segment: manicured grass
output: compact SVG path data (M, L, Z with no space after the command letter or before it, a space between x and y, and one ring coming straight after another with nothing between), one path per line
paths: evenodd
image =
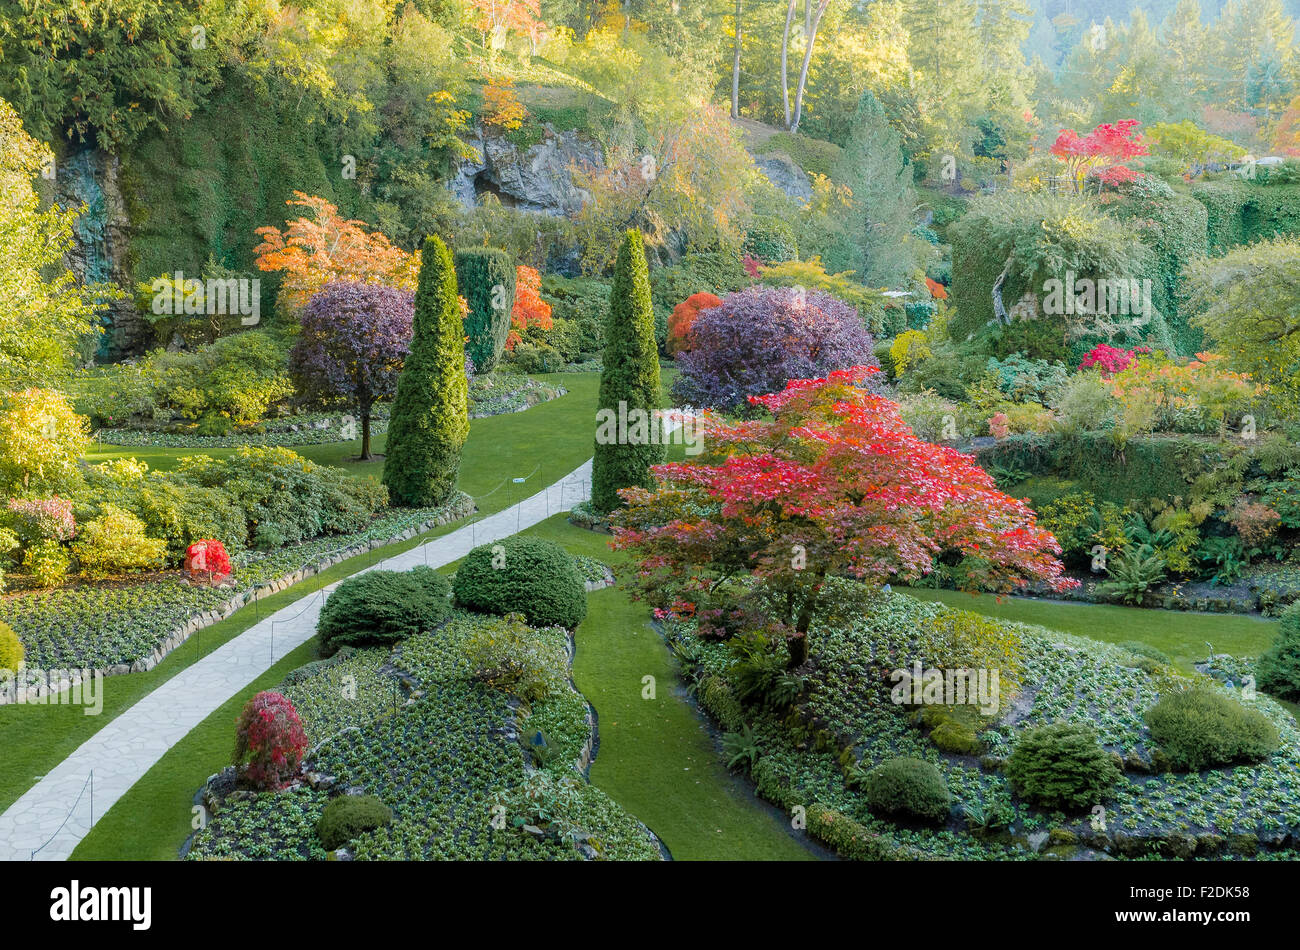
M677 860L810 860L815 857L779 814L756 799L743 779L728 773L700 716L683 698L674 662L661 637L651 628L647 606L633 602L621 589L611 587L589 596L589 615L577 630L573 680L597 712L600 741L590 780L644 822L661 838ZM615 564L623 556L607 549L605 536L575 528L558 516L524 532L558 541L569 550ZM655 699L643 699L644 680L654 676Z
M251 626L256 619L371 564L461 526L457 523L438 528L415 539L370 552L334 567L198 633L149 673L104 678L104 708L100 716L85 716L80 706L0 706L0 749L4 749L4 767L0 772L0 811L8 807L50 769L121 712L162 683ZM591 455L594 426L594 405L599 382L599 374L557 374L546 378L566 386L569 394L526 411L473 420L462 460L460 486L476 497L482 515L501 510L567 474ZM93 463L112 457L135 457L147 460L151 468L168 469L183 455L197 454L199 450L99 446L87 459ZM319 445L294 449L324 464L341 464L358 475L379 475L383 461L362 464L345 461L360 451L357 444ZM511 482L512 476L527 476L539 463L541 468L522 485ZM227 455L234 449L216 449L207 454Z
M1033 624L1110 643L1139 641L1163 651L1181 667L1190 671L1193 662L1205 659L1211 643L1215 653L1225 653L1242 657L1258 655L1272 643L1277 633L1277 622L1232 614L1212 614L1135 608L1010 597L999 599L991 595L975 595L945 590L907 589L906 593L921 600L941 601L952 606L993 617Z
M289 672L316 659L318 642L313 638L285 657L242 692L222 706L172 748L96 824L75 849L70 860L175 860L182 843L195 828L192 797L209 776L229 763L234 740L235 722L245 702L258 691L277 686Z

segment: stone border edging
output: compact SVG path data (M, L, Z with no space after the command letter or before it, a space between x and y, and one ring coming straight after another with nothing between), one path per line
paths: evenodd
M394 536L361 541L335 552L321 556L290 573L274 579L258 587L236 594L223 605L194 614L160 641L152 653L128 663L121 663L106 667L75 670L64 668L71 675L55 684L41 683L29 686L22 691L25 703L39 704L43 698L54 696L81 684L85 673L106 677L150 671L196 633L227 619L251 603L287 589L344 561L379 548L409 540L434 528L466 518L475 511L474 499L461 491L456 499L446 505L442 514L406 529ZM0 687L0 706L18 703L18 691Z

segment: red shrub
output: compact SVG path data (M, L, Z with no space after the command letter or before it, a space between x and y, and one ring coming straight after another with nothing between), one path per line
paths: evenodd
M669 317L666 350L669 355L689 351L692 347L690 335L693 326L701 311L718 306L722 303L722 299L711 293L698 293L692 295L674 308L672 315Z
M249 785L259 789L272 790L281 788L296 774L307 748L307 737L292 702L278 692L264 691L254 696L245 706L238 720L233 763Z
M185 568L194 577L222 577L231 573L232 567L226 549L221 541L213 539L195 541L186 550Z

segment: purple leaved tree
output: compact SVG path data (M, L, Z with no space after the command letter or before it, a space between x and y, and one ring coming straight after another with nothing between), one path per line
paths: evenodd
M371 460L371 416L375 401L392 396L411 343L414 293L382 285L349 281L333 281L323 286L308 302L300 317L301 333L290 354L290 368L303 395L318 401L346 399L361 422L361 460Z
M677 355L678 376L672 392L678 403L754 415L747 398L784 389L788 380L822 378L831 372L854 366L878 366L870 333L865 329L854 307L822 291L757 286L727 295L719 306L703 310L692 327L692 351Z

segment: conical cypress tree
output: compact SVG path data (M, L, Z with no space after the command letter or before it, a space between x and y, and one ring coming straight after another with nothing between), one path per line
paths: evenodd
M468 434L468 386L465 374L463 320L451 254L440 238L427 236L422 251L418 285L415 297L412 344L399 380L390 419L382 482L388 487L393 503L417 507L431 507L446 503L456 485L462 448Z
M598 405L598 427L592 472L592 504L598 511L610 512L621 504L616 490L631 486L654 487L649 466L663 462L665 455L661 438L637 438L642 434L650 436L658 422L647 417L662 406L660 372L648 270L641 232L629 229L618 254L606 322L603 366ZM609 419L627 418L626 431L611 440ZM636 418L646 419L646 424L637 429Z

